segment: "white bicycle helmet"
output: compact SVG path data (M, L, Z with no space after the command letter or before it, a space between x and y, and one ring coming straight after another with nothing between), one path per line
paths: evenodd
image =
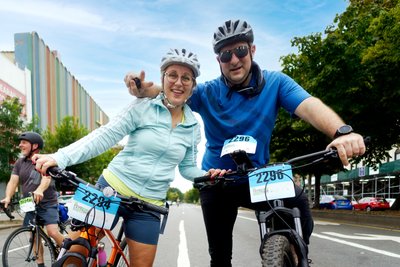
M183 65L188 67L193 71L195 78L199 76L200 74L200 65L197 58L197 55L183 48L184 49L170 49L170 51L161 59L161 63L160 67L161 71L163 71L169 66L173 64L178 64Z
M227 20L222 26L218 27L214 34L212 43L213 45L214 51L217 55L220 52L221 48L227 45L234 43L243 41L252 44L254 40L254 36L253 31L250 25L246 21L242 20Z

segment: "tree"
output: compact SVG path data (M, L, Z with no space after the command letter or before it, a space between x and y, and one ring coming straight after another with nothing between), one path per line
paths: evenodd
M60 148L64 147L74 142L87 135L89 132L85 127L80 124L78 119L70 116L64 118L60 124L55 126L54 132L51 132L50 127L42 134L45 142L43 153L54 153ZM75 173L80 177L92 183L94 183L112 159L121 149L121 147L117 146L110 149L98 156L87 161L67 168L69 170Z
M198 203L199 201L199 190L195 188L193 188L184 193L186 194L184 196L184 201L187 203Z
M19 143L18 137L23 127L23 121L20 115L22 111L23 107L18 98L14 97L14 98L7 97L1 104L0 109L0 181L5 182L9 180L11 173L11 168L10 164L14 163L15 160L17 160L19 153L18 143Z
M167 192L167 197L166 199L172 202L178 202L178 200L181 201L183 200L183 194L178 188L170 187Z
M337 112L347 123L352 125L356 131L365 136L370 136L372 141L364 157L356 159L355 163L364 160L366 164L373 166L388 156L386 151L390 150L394 144L400 144L400 78L398 74L400 67L400 7L399 0L351 0L349 5L345 12L335 18L334 25L328 26L325 32L325 38L319 33L304 37L297 37L292 40L292 46L298 47L298 54L291 54L281 58L284 72L291 76L313 95L320 98ZM313 151L321 150L330 140L304 123L291 118L286 114L280 113L271 143L272 158L279 160L284 160L291 156L304 154ZM310 170L315 173L316 179L315 189L319 190L319 176L334 171L318 169ZM318 204L319 194L316 194L316 203Z

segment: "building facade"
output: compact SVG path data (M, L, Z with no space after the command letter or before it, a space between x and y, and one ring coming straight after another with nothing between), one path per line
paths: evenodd
M15 51L11 52L2 52L2 56L0 59L0 85L3 89L2 99L7 95L19 97L22 103L26 105L26 117L28 121L37 115L39 119L39 127L44 130L48 127L53 130L55 126L61 122L65 116L73 116L79 119L80 123L91 131L100 126L107 123L109 119L108 117L72 74L68 70L63 64L57 55L57 52L51 50L39 36L35 31L31 33L15 33L14 38Z

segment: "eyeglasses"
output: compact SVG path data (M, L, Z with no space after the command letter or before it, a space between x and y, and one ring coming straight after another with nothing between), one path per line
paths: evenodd
M164 76L167 78L168 82L172 83L176 83L178 81L179 75L175 72L170 72L172 73L165 72ZM180 76L181 83L184 85L191 85L192 83L195 79L189 75L182 75L184 76Z
M231 61L233 53L235 56L239 58L243 58L248 55L249 51L249 47L244 45L235 48L231 50L227 50L222 52L219 54L219 58L222 63L227 63Z

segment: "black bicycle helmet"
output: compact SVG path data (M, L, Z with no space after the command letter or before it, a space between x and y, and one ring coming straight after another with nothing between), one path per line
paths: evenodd
M227 45L234 43L243 41L252 44L254 40L253 30L250 25L246 21L242 20L227 20L222 26L218 27L214 34L212 43L213 45L214 51L217 55L220 52L221 48Z
M38 144L38 149L42 149L43 147L44 142L42 138L38 133L34 132L24 132L19 136L19 140L25 140L29 142L33 145L34 144Z

